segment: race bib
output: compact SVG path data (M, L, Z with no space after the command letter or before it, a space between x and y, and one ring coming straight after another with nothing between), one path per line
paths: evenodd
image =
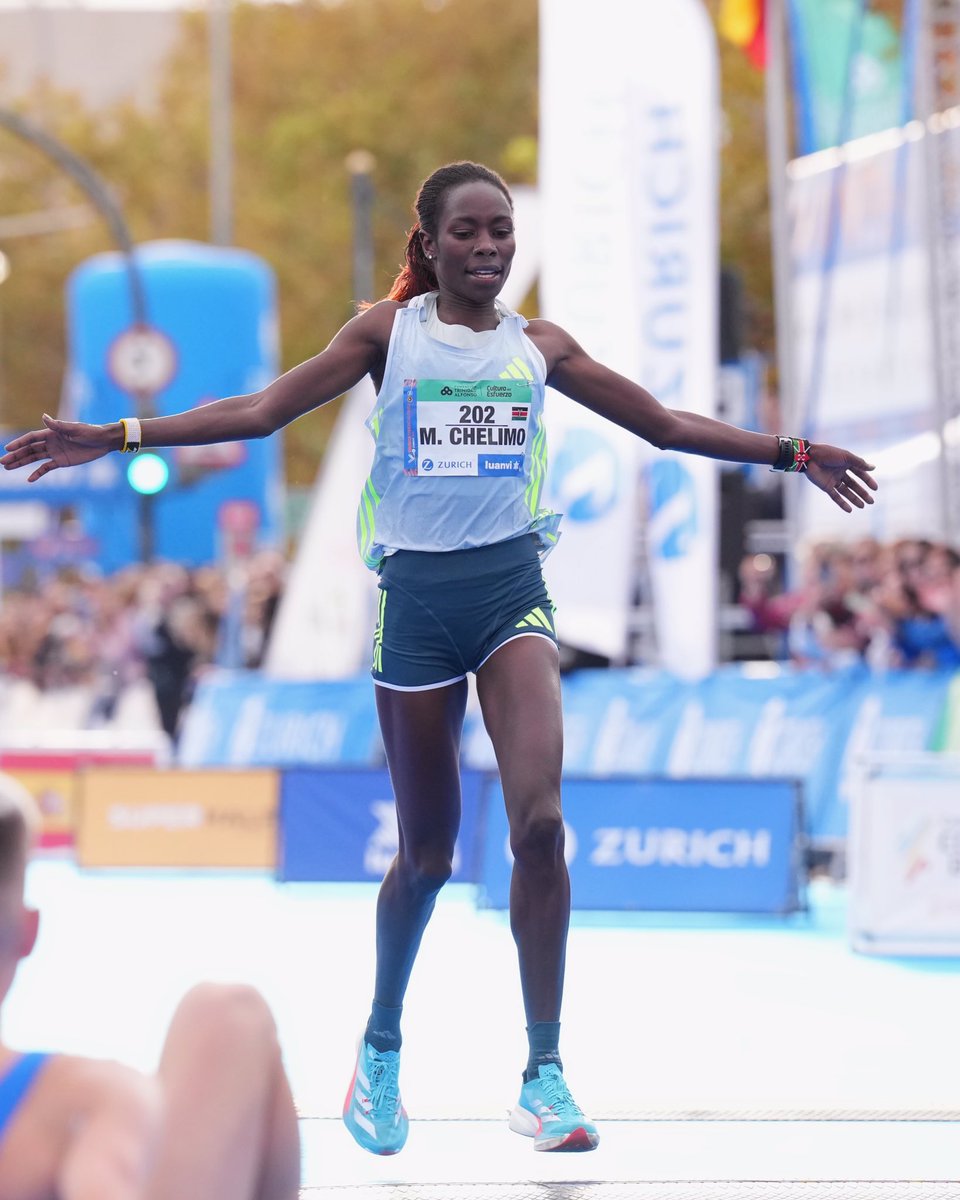
M529 380L485 380L474 382L424 379L404 382L404 473L413 476L522 476L524 472L532 394Z

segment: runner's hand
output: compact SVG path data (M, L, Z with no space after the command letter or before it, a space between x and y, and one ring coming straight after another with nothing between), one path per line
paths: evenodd
M811 443L809 447L809 457L805 473L812 483L826 493L837 506L849 513L854 507L862 509L875 501L869 492L878 490L878 485L870 473L875 467L856 455L843 449L822 443Z
M59 420L43 414L44 428L26 433L8 443L0 460L0 464L6 471L36 463L42 464L28 476L28 482L33 483L54 469L73 466L96 460L112 450L120 449L116 433L109 426Z

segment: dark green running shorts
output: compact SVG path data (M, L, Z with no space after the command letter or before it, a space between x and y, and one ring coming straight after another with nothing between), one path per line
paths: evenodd
M374 638L372 674L376 683L400 690L424 690L451 684L478 670L498 647L518 636L537 635L557 643L553 608L542 577L539 554L532 535L478 548L445 552L398 551L385 558L380 569L378 622Z

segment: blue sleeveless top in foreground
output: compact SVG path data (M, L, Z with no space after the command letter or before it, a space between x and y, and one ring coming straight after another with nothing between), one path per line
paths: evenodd
M366 565L376 570L384 556L397 550L448 551L479 547L533 533L542 554L557 541L560 516L540 507L546 467L546 438L543 420L546 367L540 351L524 332L525 318L502 308L499 327L470 347L445 343L428 334L426 295L416 297L397 311L376 407L366 422L376 442L373 466L361 498L357 526L359 548Z
M2 1137L8 1125L41 1069L50 1056L44 1053L30 1053L22 1056L12 1065L0 1080L0 1137Z

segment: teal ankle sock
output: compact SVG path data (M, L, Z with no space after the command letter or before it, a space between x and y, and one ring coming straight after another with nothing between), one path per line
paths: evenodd
M537 1022L527 1027L529 1054L527 1066L523 1074L524 1083L537 1078L540 1065L555 1063L562 1072L562 1062L558 1051L560 1028L560 1021L553 1022Z
M394 1007L383 1006L374 1000L364 1035L364 1040L379 1052L398 1051L402 1043L400 1028L400 1021L402 1013L402 1006Z

